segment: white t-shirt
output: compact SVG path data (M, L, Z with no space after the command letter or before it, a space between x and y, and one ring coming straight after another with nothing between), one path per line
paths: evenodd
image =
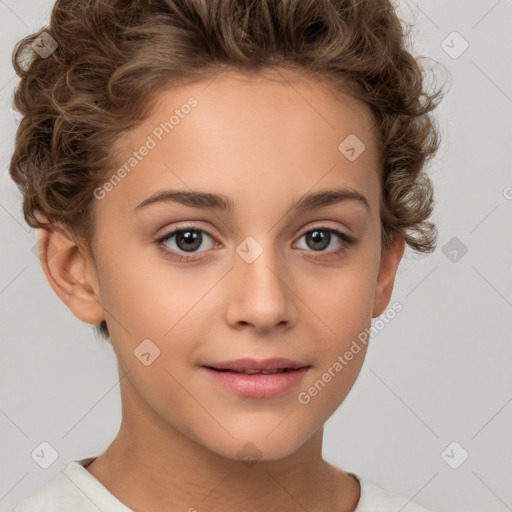
M84 468L97 457L90 457L76 461L70 462L64 470L51 480L15 506L14 512L99 512L134 512L113 495L90 473ZM359 481L361 489L359 501L355 512L417 512L430 512L404 496L386 490L371 480L349 473Z

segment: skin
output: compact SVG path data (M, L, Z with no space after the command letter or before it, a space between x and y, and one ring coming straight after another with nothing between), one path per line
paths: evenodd
M322 459L323 425L344 400L359 374L366 352L366 345L306 406L298 402L297 393L311 387L389 304L397 269L404 250L404 239L398 236L388 252L381 252L379 155L369 106L345 94L336 95L323 81L282 71L273 78L225 72L215 78L158 93L158 107L152 116L118 141L128 158L171 113L193 95L199 103L104 199L94 199L97 231L93 246L89 249L56 224L39 232L42 255L51 241L53 254L42 266L53 289L79 319L92 324L107 320L121 376L122 422L117 438L86 470L134 511L185 510L211 511L258 510L354 511L360 496L359 484L345 472ZM199 370L200 363L248 357L287 357L312 366L298 387L276 398L244 398L219 387ZM171 202L156 204L134 213L133 208L160 189L188 189L228 195L237 205L233 213L193 208ZM166 258L153 241L187 222L208 231L190 263ZM294 215L292 205L304 194L342 186L357 190L369 200L369 211L356 201L347 201ZM357 241L336 256L334 252L344 246L336 237L318 251L305 235L313 227L334 228L353 236ZM350 134L355 134L367 146L357 159L350 162L337 147ZM247 236L253 236L264 252L249 264L234 251ZM134 356L135 348L148 337L162 353L147 367ZM262 459L249 467L236 454L248 441L258 448ZM167 249L189 255L175 237L165 242Z

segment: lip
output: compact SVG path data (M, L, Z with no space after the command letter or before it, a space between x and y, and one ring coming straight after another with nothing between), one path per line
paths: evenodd
M211 379L218 384L236 394L241 396L255 398L269 398L281 395L297 386L311 367L309 365L283 358L276 358L260 360L245 358L236 360L203 364L200 369ZM239 373L245 370L254 371L272 371L285 368L285 372L269 374L255 373L251 374Z
M297 369L305 366L309 366L308 364L284 358L271 358L265 359L244 358L234 360L219 362L204 363L202 366L214 368L218 370L230 370L236 372L243 372L244 370L261 371L271 371L279 369Z

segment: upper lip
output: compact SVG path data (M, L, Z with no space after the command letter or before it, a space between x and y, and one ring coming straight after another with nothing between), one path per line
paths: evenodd
M261 359L243 358L234 360L218 362L208 363L201 365L219 370L230 370L238 372L242 372L246 370L261 371L271 371L281 369L295 369L310 366L306 364L285 358L277 358Z

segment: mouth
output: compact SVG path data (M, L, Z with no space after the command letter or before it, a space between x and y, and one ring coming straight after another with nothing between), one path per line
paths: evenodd
M304 363L284 358L273 358L261 360L250 358L244 358L235 360L212 363L207 363L202 366L219 371L230 371L236 373L254 374L258 373L265 374L280 373L294 370L310 366Z
M205 366L205 367L215 371L222 372L228 372L247 375L268 375L280 373L292 372L297 370L301 368L280 368L273 370L253 370L247 369L240 371L233 370L229 369L218 369L213 367Z
M218 363L210 363L201 365L201 370L208 375L211 380L232 392L241 396L255 398L269 398L284 394L298 385L310 368L310 365L286 359L278 358L264 360L246 359L237 360Z

